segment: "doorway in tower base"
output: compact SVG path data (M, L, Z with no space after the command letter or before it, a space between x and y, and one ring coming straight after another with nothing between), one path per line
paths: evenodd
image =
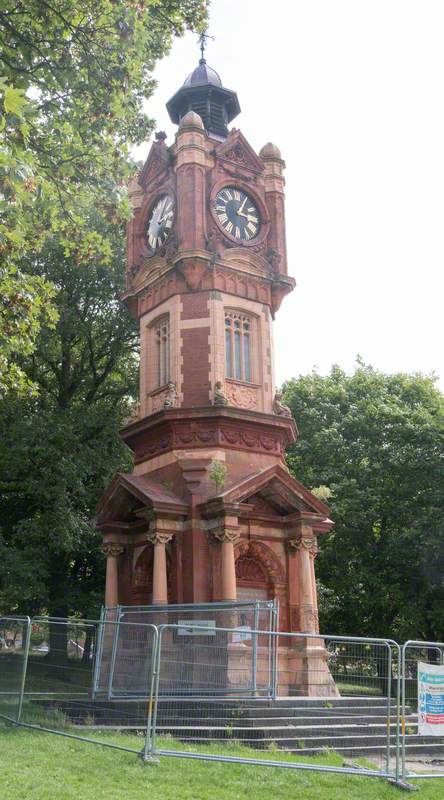
M332 697L338 696L338 691L329 669L327 652L322 638L298 637L293 638L283 635L273 644L276 648L276 688L278 696L309 696ZM282 563L272 548L262 541L242 541L237 548L236 567L237 599L254 602L281 598L283 607L279 609L278 630L287 630L287 617L286 608L287 586ZM243 662L247 666L250 660L250 650L253 645L256 649L256 667L258 684L264 681L268 670L269 638L265 635L258 635L234 649L229 656L229 669L232 663L234 674L239 674Z
M276 574L275 570L269 569L267 564L272 556L267 547L263 543L255 542L242 542L238 548L235 566L236 570L236 582L237 600L247 602L259 602L274 601L276 590L275 584ZM229 665L233 667L233 674L239 674L244 662L246 670L253 656L256 666L256 679L258 687L266 682L270 669L270 639L267 635L249 636L246 629L245 641L230 649ZM238 624L242 629L247 625L241 611L238 615ZM275 641L272 645L274 650Z

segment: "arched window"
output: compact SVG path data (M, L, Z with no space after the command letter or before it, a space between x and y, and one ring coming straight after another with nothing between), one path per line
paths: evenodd
M155 345L155 355L156 363L155 370L157 386L162 386L170 381L170 342L169 319L168 315L161 318L154 323L153 330Z
M241 312L226 310L225 315L225 344L226 366L226 377L251 383L251 318L247 315Z

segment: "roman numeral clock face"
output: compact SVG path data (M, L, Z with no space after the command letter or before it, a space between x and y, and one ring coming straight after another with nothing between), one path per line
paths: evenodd
M171 229L174 220L175 206L173 198L169 195L162 195L156 200L152 209L147 228L147 236L148 242L153 250L157 250L165 244Z
M258 235L260 227L260 217L259 212L255 203L250 196L240 189L233 187L225 187L218 192L215 199L215 210L216 218L222 230L241 242L247 242L254 238Z

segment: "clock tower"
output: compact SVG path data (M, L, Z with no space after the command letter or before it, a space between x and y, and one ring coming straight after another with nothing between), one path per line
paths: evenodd
M284 298L296 285L288 274L285 229L283 160L279 149L269 142L257 154L239 129L227 127L241 111L236 93L223 87L220 77L203 59L166 106L172 121L178 126L174 142L168 146L164 132L157 133L144 166L128 187L134 213L127 230L127 288L123 299L140 325L140 401L135 414L120 434L134 455L134 472L117 475L99 504L97 517L107 558L106 605L150 605L260 599L279 599L281 631L319 632L314 564L318 539L332 527L328 508L289 473L284 460L285 447L297 439L297 427L274 386L272 322ZM318 671L316 688L310 678L309 653L305 654L305 669L288 648L280 656L282 688L320 694ZM335 692L326 669L324 694Z

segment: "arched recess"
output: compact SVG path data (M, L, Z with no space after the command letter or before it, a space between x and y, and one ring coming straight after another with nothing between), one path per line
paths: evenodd
M132 593L134 603L142 605L150 605L152 601L153 579L154 545L148 544L139 555L133 568L132 581ZM167 580L168 602L172 602L172 557L167 546L166 554Z
M283 565L271 548L261 542L255 541L251 542L241 542L236 549L235 554L237 595L239 600L255 599L260 600L272 599L277 595L277 585L285 583L285 575Z

